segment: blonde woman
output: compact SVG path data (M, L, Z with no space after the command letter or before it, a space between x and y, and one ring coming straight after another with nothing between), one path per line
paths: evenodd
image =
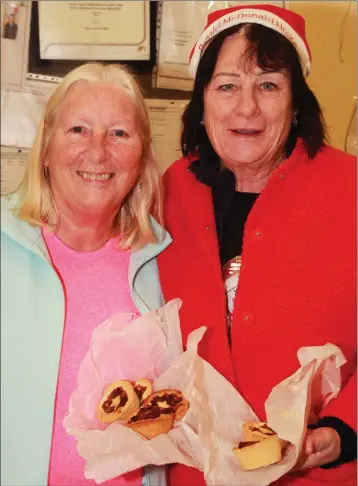
M64 78L49 100L30 155L25 179L19 190L2 201L2 313L1 317L2 331L2 483L8 485L38 485L78 486L94 483L84 478L84 462L77 453L74 439L66 434L62 422L67 412L70 396L75 388L78 369L88 347L93 329L112 314L123 311L141 314L164 303L158 279L156 256L169 245L170 237L161 229L161 193L160 176L154 162L148 116L144 100L135 79L122 66L91 63L75 69ZM141 485L144 472L139 470L105 484Z

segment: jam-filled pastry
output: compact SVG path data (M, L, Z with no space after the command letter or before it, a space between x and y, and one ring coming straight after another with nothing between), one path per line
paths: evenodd
M245 442L254 441L258 441L276 435L276 432L269 427L266 422L245 422L243 425L243 438Z
M233 449L233 451L239 461L239 462L243 470L252 470L267 466L281 461L282 457L282 440L275 434L257 441L244 441L239 443L238 447Z
M180 391L175 389L167 389L158 391L152 394L143 401L143 406L149 406L147 405L155 406L159 407L162 411L161 413L174 413L174 419L177 421L181 420L185 415L189 407L189 403L188 402Z
M157 406L146 405L148 406L142 406L136 414L130 418L130 419L125 425L149 440L161 434L167 434L173 426L174 420L174 413L168 409L162 409Z
M108 387L104 393L102 398L97 408L97 415L99 420L105 423L111 423L117 420L121 420L125 421L135 413L136 413L140 405L138 397L131 382L123 380L115 382Z
M152 383L147 379L143 378L136 381L133 386L134 386L134 390L138 397L140 404L142 404L145 399L153 392Z

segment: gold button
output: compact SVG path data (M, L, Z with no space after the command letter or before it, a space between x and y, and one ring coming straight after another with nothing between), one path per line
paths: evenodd
M246 324L248 324L252 323L253 319L253 317L252 313L248 312L246 312L245 314L244 312L243 319Z

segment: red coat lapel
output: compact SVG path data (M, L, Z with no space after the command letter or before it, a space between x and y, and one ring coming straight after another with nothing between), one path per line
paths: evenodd
M231 359L231 355L227 337L226 322L226 298L222 278L212 201L211 189L205 185L197 181L194 174L188 173L189 162L185 159L181 159L170 168L164 177L165 187L165 225L173 239L172 244L159 256L158 261L161 283L166 301L178 297L182 299L183 305L180 315L182 332L185 346L188 334L193 330L206 325L208 329L199 348L200 355L207 360L221 373L234 383L234 374Z

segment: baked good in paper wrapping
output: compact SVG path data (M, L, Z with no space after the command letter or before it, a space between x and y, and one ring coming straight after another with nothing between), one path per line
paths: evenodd
M129 421L125 425L149 440L159 435L168 433L172 428L174 421L174 413L168 409L163 412L164 409L160 409L160 407L148 405L141 407L135 415L131 417Z
M281 461L282 457L282 451L286 443L286 442L281 439L274 430L269 427L266 422L245 422L243 425L243 439L233 451L240 463L243 470L252 470L267 466Z
M143 404L135 415L131 417L126 426L130 428L148 439L151 439L161 434L167 434L173 426L174 420L181 420L188 410L189 404L180 391L173 389L167 389L158 391L152 394L144 400Z
M282 457L282 441L276 434L274 435L258 441L248 441L240 442L237 448L234 448L233 451L240 463L243 470L252 470L267 466L281 461Z
M243 437L244 441L255 441L262 440L271 436L276 435L276 432L267 425L267 422L245 422L243 425Z
M110 385L106 390L97 408L97 414L100 421L107 423L111 423L117 420L126 421L125 425L149 440L161 434L167 434L173 426L174 420L179 420L183 418L190 405L179 390L172 389L162 390L152 394L152 385L150 381L146 379L140 379L133 383L125 380L118 381Z
M106 389L97 408L97 415L99 420L105 423L111 423L117 420L126 420L134 414L136 413L140 405L138 397L131 382L125 380L121 380L113 383Z
M145 378L143 378L138 380L133 384L134 390L138 397L140 404L142 404L145 399L150 395L152 394L153 390L151 381Z
M157 406L163 410L167 409L173 411L175 420L178 421L182 419L185 415L187 411L189 406L188 402L180 391L175 389L166 389L155 392L145 399L142 406Z

